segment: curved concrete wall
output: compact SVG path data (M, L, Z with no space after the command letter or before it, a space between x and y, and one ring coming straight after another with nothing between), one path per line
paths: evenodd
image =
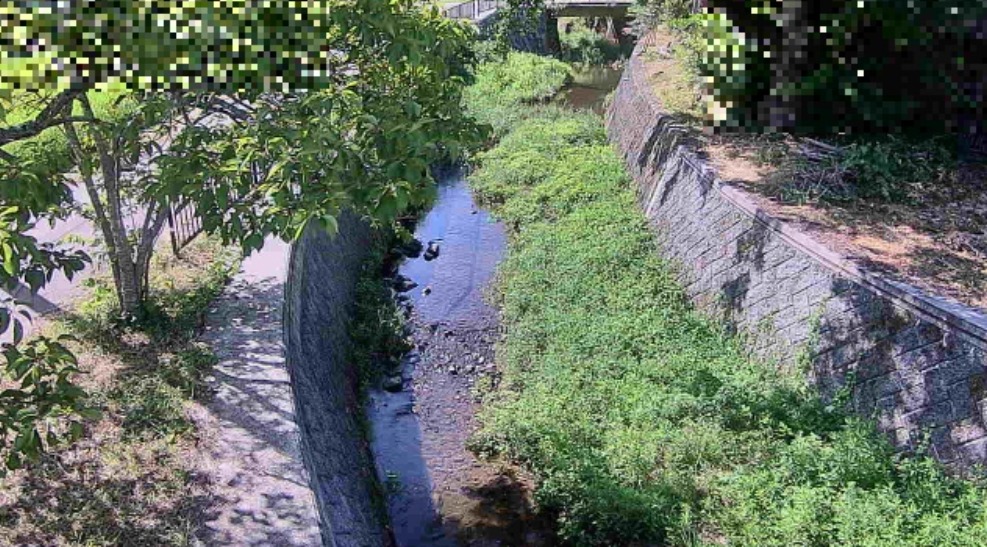
M810 375L827 396L850 383L856 411L874 418L900 448L911 448L929 434L935 455L946 464L987 463L987 317L981 312L892 281L858 267L756 207L742 190L723 184L690 145L687 132L662 111L641 66L641 44L628 66L607 115L608 133L638 185L639 202L655 230L664 256L678 268L679 279L698 307L723 319L729 327L748 336L753 354L791 364L811 362Z
M358 397L356 372L348 360L349 337L348 330L355 289L371 243L370 229L352 216L344 215L340 219L338 236L332 237L320 229L309 228L293 247L285 290L284 335L287 365L295 395L296 415L302 439L302 452L319 508L323 542L325 546L365 547L391 544L377 496L377 484Z

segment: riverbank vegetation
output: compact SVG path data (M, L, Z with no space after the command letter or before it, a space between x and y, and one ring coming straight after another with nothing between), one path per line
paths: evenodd
M567 63L552 58L512 51L503 56L490 55L476 70L475 83L464 90L463 104L470 115L480 123L491 127L494 138L502 136L514 125L531 114L531 107L545 103L554 97L572 79L572 69Z
M0 30L4 60L0 65L0 223L0 283L9 293L26 286L36 293L60 272L71 280L91 261L82 248L34 237L35 227L87 220L99 237L96 245L112 274L116 312L128 323L154 329L157 312L147 274L163 229L175 209L197 216L203 231L250 254L272 234L291 241L312 223L333 233L342 210L350 210L383 226L394 224L404 209L427 204L433 184L427 168L436 161L458 158L483 136L463 113L460 100L473 63L469 47L476 33L467 23L448 20L435 5L409 0L346 0L318 4L275 2L247 10L221 3L161 11L138 9L99 13L77 4L63 3L44 11L27 4L10 5ZM10 334L18 350L4 353L4 406L13 418L0 420L0 460L13 469L53 445L37 441L47 422L79 423L72 353L56 341L23 339L28 316L18 301L0 296L0 334ZM51 391L34 389L33 377L44 377ZM257 18L265 20L265 31L257 35ZM40 391L45 401L35 404Z
M209 490L196 473L199 433L193 420L196 404L209 395L203 378L216 362L211 350L196 341L206 312L240 262L238 249L225 247L214 238L198 240L177 259L161 255L152 266L149 320L137 326L119 322L119 310L109 278L98 278L91 282L90 295L79 303L77 311L46 321L42 334L54 337L70 332L76 339L67 343L79 362L78 384L86 393L83 402L90 411L75 443L70 446L49 445L49 451L0 481L0 544L37 545L190 545Z
M613 63L625 58L630 54L630 44L622 44L610 39L604 35L589 27L584 20L577 19L564 23L564 31L560 32L560 48L559 57L567 62L593 66Z
M668 265L661 260L620 159L608 145L601 120L590 114L515 105L517 110L497 146L479 156L470 185L510 228L509 254L499 273L499 294L505 338L497 350L504 380L482 412L483 429L471 440L474 451L502 456L524 466L536 476L539 508L554 515L562 541L577 545L896 545L981 545L987 542L987 491L980 482L953 479L927 455L901 456L875 431L874 424L847 412L847 392L824 402L800 372L749 359L738 341L691 308ZM477 85L496 90L484 77L499 69L483 67Z

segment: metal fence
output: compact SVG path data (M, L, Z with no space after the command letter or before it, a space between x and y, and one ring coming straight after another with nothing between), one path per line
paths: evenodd
M172 250L175 256L179 256L181 250L194 240L203 230L203 226L202 221L196 212L193 204L187 202L181 205L169 207L169 215L168 220Z

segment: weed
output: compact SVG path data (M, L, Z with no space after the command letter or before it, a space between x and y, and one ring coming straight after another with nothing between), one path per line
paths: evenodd
M774 152L767 162L777 164L779 168L769 181L782 201L798 203L819 202L843 203L862 200L885 202L916 202L924 195L930 195L936 186L949 184L956 176L958 164L954 153L937 137L921 140L888 137L883 139L857 139L820 158L808 157L795 151Z
M476 74L476 82L464 92L464 106L472 116L482 123L492 126L496 137L504 134L530 111L523 106L547 101L556 95L571 79L571 69L565 62L528 53L510 52L503 62L491 62L480 65Z
M560 35L561 48L560 57L567 62L591 65L601 65L612 62L627 56L628 51L599 33L586 27L585 23L577 22Z
M618 157L607 145L600 120L584 114L557 112L547 115L530 108L492 150L481 155L470 184L511 230L511 246L498 276L505 340L497 349L503 377L500 389L488 397L481 415L482 428L470 441L471 450L508 457L536 474L538 506L555 515L562 540L575 545L693 544L772 545L975 545L987 543L987 498L981 484L950 479L939 465L924 455L900 457L869 421L847 414L843 398L828 405L797 370L754 361L721 326L692 309L655 245Z
M374 383L412 347L404 335L405 320L394 299L391 286L381 272L391 258L388 253L396 240L392 233L379 232L374 235L375 239L356 286L355 303L349 332L351 343L350 356L360 375L361 390Z

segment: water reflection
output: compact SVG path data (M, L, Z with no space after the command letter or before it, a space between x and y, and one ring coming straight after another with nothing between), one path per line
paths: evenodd
M573 82L566 87L557 99L561 104L565 104L577 109L590 110L602 115L606 107L606 100L610 93L616 89L620 81L624 67L620 62L613 65L577 65L574 73Z

